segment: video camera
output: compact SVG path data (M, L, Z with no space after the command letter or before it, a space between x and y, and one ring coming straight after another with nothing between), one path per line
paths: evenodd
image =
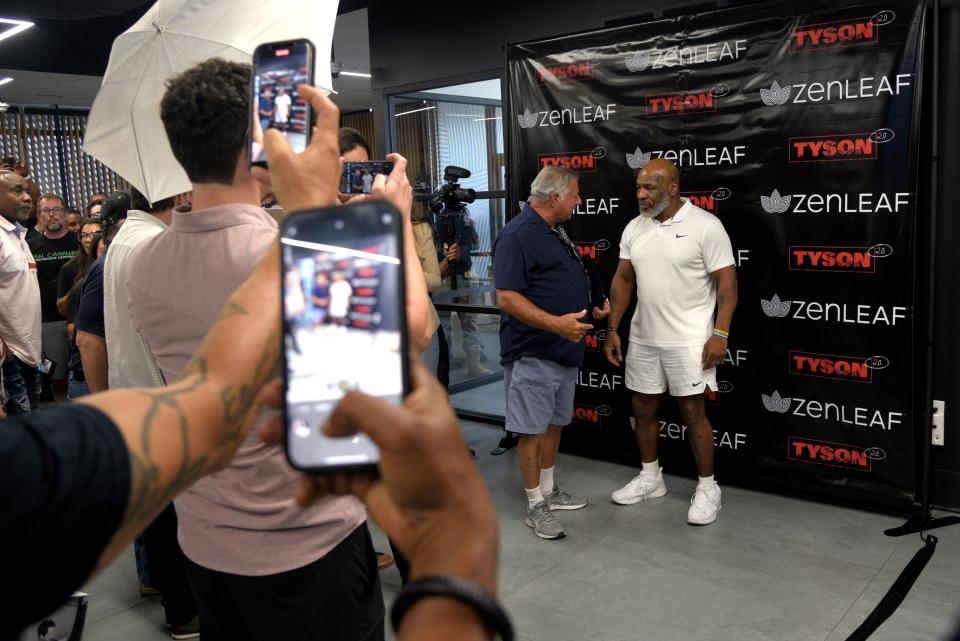
M464 238L464 229L462 217L466 212L465 204L473 203L476 199L476 193L474 189L460 187L458 180L471 177L471 172L464 168L453 166L447 166L444 170L444 182L431 197L429 204L430 209L436 215L437 230L441 242L447 245L459 244Z

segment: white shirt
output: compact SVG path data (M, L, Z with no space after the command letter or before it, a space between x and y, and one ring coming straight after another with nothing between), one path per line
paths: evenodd
M653 218L638 216L629 223L623 232L620 247L620 259L630 260L635 270L638 300L631 325L629 342L660 347L701 345L712 332L716 305L716 285L711 273L735 263L730 240L719 219L685 199L684 204L673 217L663 224Z
M40 291L35 260L25 239L26 229L18 223L12 222L0 215L0 364L9 352L28 365L39 365L41 358L41 312Z
M346 280L332 282L329 288L330 300L328 310L329 316L336 318L342 318L347 316L349 309L350 297L352 294L352 288Z
M277 123L286 123L288 119L291 103L290 95L286 94L284 95L278 95L274 101L275 111L274 118Z
M124 224L112 242L105 262L103 275L105 336L108 358L108 384L110 389L159 386L163 384L152 358L141 342L140 336L134 328L128 308L128 290L126 285L128 265L138 246L160 234L167 226L151 214L136 210L129 210Z

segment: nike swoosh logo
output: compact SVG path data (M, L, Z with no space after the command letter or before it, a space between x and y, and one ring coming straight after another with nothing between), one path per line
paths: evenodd
M687 235L680 235L678 234L677 233L676 238L680 238L687 237Z
M703 383L703 380L700 381L692 384L692 387L694 387L698 386Z

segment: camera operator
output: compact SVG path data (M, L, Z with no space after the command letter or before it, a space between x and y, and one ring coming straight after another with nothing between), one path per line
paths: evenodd
M475 201L476 195L474 189L462 189L456 180L470 177L471 171L453 166L446 166L444 178L445 182L434 195L429 205L434 213L434 236L438 245L437 252L442 283L440 291L453 291L470 287L472 276L472 251L479 243L479 236L466 205ZM478 314L456 312L459 318L462 332L461 346L467 358L467 377L472 378L491 374L480 362L486 359L477 324ZM449 363L453 363L452 355L453 337L450 311L438 312L447 344ZM475 295L456 296L453 301L457 303L479 304L479 297Z

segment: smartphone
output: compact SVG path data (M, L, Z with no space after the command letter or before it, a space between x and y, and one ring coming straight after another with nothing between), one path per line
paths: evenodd
M249 156L251 165L266 167L267 163L266 151L262 145L262 133L271 128L279 130L285 137L295 153L301 153L309 143L313 121L312 111L308 103L300 96L297 87L302 84L314 85L315 48L311 41L303 39L261 44L254 50L250 111Z
M344 162L340 188L340 192L346 194L354 194L369 193L376 175L381 174L389 175L393 171L394 165L393 161L377 160L371 161Z
M394 404L401 404L409 389L408 340L406 324L401 213L386 201L378 200L294 213L281 224L282 257L284 394L286 427L285 446L288 462L296 469L324 473L375 469L379 461L379 449L365 433L346 438L329 438L322 433L322 427L347 391L356 389Z

